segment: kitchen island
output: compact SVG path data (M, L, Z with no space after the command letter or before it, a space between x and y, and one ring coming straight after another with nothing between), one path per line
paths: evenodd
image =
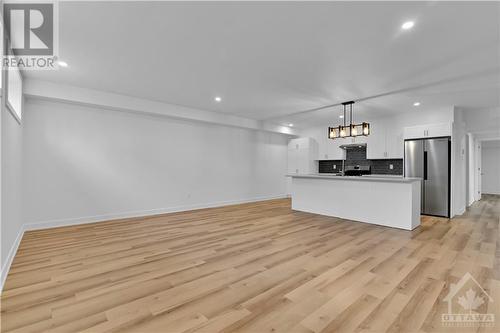
M350 220L408 230L412 230L420 225L421 195L421 178L370 176L342 176L327 174L290 174L286 175L292 178L291 187L292 209L312 213L337 217Z

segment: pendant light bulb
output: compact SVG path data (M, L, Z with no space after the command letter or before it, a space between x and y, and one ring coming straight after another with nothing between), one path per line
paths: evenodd
M363 123L363 135L369 135L370 133L370 128L368 123Z
M353 125L351 129L351 135L354 136L358 135L357 127Z

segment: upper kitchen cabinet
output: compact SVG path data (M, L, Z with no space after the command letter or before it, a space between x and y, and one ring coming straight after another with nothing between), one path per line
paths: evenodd
M386 152L386 135L385 128L381 125L371 125L369 138L368 140L366 152L367 156L367 159L381 159L385 158Z
M404 147L403 132L402 128L396 128L392 129L386 129L386 158L391 159L402 159L404 155Z
M442 137L451 136L452 128L451 123L438 123L436 124L432 124L407 127L404 128L404 139L416 139L421 138Z
M288 144L288 149L307 149L312 148L314 149L317 145L316 141L312 138L308 137L300 137L302 138L291 139Z
M345 139L328 139L327 137L326 142L327 146L327 150L326 155L321 157L321 159L330 160L340 160L345 159L345 150L340 148L340 145L345 144Z
M318 144L314 139L307 137L303 138L299 138L290 140L288 147L288 162L287 169L289 174L309 174L317 172L317 164L316 160L318 155Z
M370 134L367 138L367 159L403 159L403 148L404 144L402 127L392 126L388 123L380 123L378 124L373 124L370 130Z
M326 130L323 136L319 140L318 154L315 160L341 160L345 158L345 151L339 147L341 145L347 143L346 139L328 139Z

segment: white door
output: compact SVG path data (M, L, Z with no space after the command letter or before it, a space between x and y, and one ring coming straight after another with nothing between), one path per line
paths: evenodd
M392 159L402 159L404 152L404 143L402 130L394 129L393 130L389 129L386 133L386 148L387 152L386 157Z
M423 138L427 136L427 127L425 126L413 126L411 127L405 127L404 130L404 139L410 139Z
M316 159L323 160L328 160L329 158L327 146L328 142L333 140L327 138L326 135L319 140L318 139L319 144L318 151L318 158Z
M427 130L426 135L428 137L440 137L451 136L451 124L449 123L441 123L437 124L432 124L427 126Z
M375 125L370 128L370 133L367 145L366 154L367 152L367 159L383 159L387 158L386 155L386 135L385 130L383 126L379 124Z
M482 158L482 154L481 145L480 143L478 144L477 157L476 155L477 161L477 177L478 181L477 194L478 195L477 200L481 200L482 192L482 162L481 164Z
M297 152L298 153L297 157L298 163L298 168L297 166L298 172L296 173L303 174L307 174L311 173L310 167L310 158L309 154L310 152L308 148L299 148Z

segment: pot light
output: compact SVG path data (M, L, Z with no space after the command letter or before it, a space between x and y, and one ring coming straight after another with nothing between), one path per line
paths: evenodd
M340 115L339 118L342 119L345 117L342 115Z
M215 102L221 102L222 100L222 98L218 96L217 96L214 98Z
M414 27L414 22L412 21L408 21L404 23L403 24L401 27L402 29L407 30L408 30Z
M289 123L288 125L289 127L293 127L295 125L293 123Z
M413 106L419 106L420 104L420 102L417 102L413 103Z
M68 64L64 61L60 61L62 60L58 61L58 65L61 67L68 67Z

